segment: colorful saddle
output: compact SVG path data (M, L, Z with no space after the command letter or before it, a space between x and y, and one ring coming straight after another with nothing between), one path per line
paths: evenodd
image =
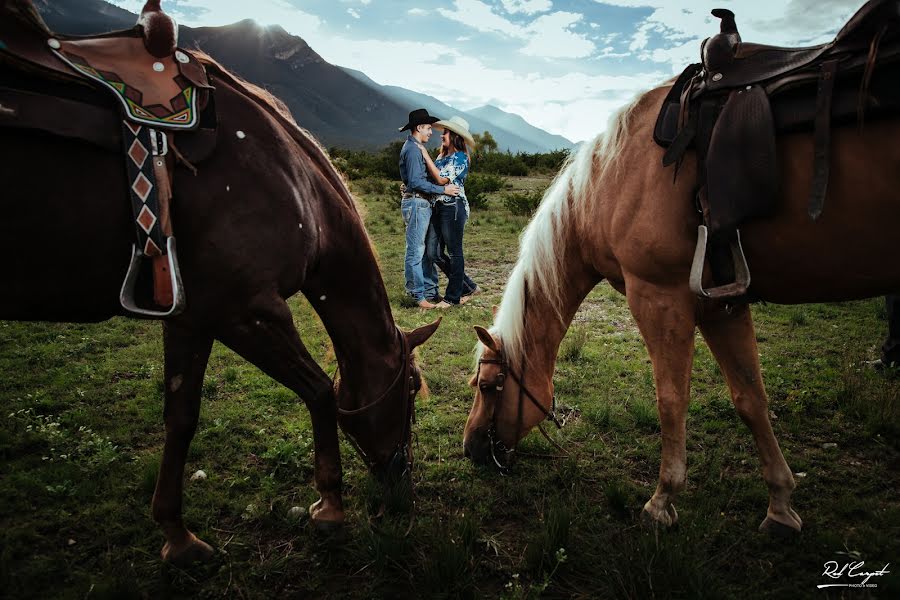
M124 309L132 315L150 318L166 318L182 312L185 302L169 209L174 163L173 140L178 139L179 157L192 164L209 156L215 145L216 122L211 89L204 67L190 52L177 48L177 25L160 9L160 0L148 0L134 29L94 36L80 37L53 34L42 21L29 0L0 0L0 65L12 67L0 82L0 126L42 130L55 135L76 138L124 153L137 239L119 299ZM152 298L140 298L138 280L147 278L147 265L152 273Z

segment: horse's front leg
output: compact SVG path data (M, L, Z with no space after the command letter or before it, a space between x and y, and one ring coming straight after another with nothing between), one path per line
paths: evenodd
M211 335L193 331L185 327L171 323L163 323L165 362L164 372L165 394L164 416L166 435L162 460L152 503L152 514L163 530L166 542L161 552L162 559L180 565L208 559L212 554L212 548L198 538L185 527L182 518L183 475L186 457L190 443L196 430L199 416L201 389L213 339Z
M626 281L628 303L648 350L653 365L658 411L661 426L662 452L658 486L653 496L644 506L643 519L667 526L675 525L678 517L674 505L675 497L684 486L686 477L685 423L690 391L690 378L693 356L696 300L687 287L660 287L638 280L631 279Z
M317 526L328 528L344 522L342 499L342 475L337 427L337 409L331 380L310 355L303 344L293 323L292 315L284 300L276 296L264 296L251 301L249 312L222 329L216 336L224 343L274 379L299 395L310 411L314 441L315 480L320 499L310 507L310 517Z
M773 431L768 413L768 402L762 379L757 346L749 307L743 306L729 314L722 309L702 316L700 329L725 376L731 392L733 403L740 416L750 429L759 453L763 477L769 487L769 505L766 517L759 530L780 534L798 533L802 527L802 521L797 513L792 509L790 500L795 483L792 473L785 460Z

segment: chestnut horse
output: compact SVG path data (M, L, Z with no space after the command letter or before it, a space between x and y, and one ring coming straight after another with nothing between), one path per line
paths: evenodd
M653 130L659 108L672 83L642 94L614 117L607 132L581 147L557 178L522 236L519 258L509 279L491 331L476 327L480 339L474 401L464 432L465 453L476 461L502 463L521 438L551 412L554 367L561 340L585 296L604 278L624 295L646 345L653 367L662 438L662 453L658 485L641 516L665 526L676 523L675 498L686 482L685 430L695 335L698 327L724 373L736 409L752 433L760 457L762 474L769 490L769 507L761 530L799 531L803 523L789 502L795 482L772 430L749 306L698 298L688 287L700 216L692 200L697 186L695 154L689 152L674 184L672 170L661 166L663 151L654 141ZM786 304L860 299L900 290L900 263L875 258L896 255L896 237L900 222L900 120L886 120L860 128L846 127L833 131L831 179L825 213L814 223L808 215L813 149L812 134L781 135L777 142L781 195L776 216L742 226L743 247L753 275L753 290L760 299Z
M343 522L338 420L376 475L409 475L412 402L422 380L411 351L436 331L437 322L405 334L396 327L373 248L351 194L319 145L293 121L281 104L262 90L241 81L207 57L199 56L213 82L218 122L217 149L193 171L182 162L175 166L173 219L186 298L185 312L164 322L165 444L151 511L166 536L161 558L182 564L210 557L212 549L193 535L182 521L182 485L187 450L197 427L203 379L213 341L217 339L300 396L310 412L314 439L315 483L321 498L310 507L310 518L320 526ZM0 126L0 185L4 217L0 221L0 255L5 255L3 292L0 296L0 319L99 322L123 313L118 296L129 262L134 231L122 155L70 138ZM301 291L319 315L333 343L341 377L336 385L315 362L299 337L286 299ZM15 0L0 1L0 19L21 18ZM0 56L0 82L15 81L20 74Z

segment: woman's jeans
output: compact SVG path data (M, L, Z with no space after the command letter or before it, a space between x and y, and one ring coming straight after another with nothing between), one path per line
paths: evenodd
M426 239L431 228L432 214L432 207L430 201L419 197L401 199L401 212L406 228L406 246L404 268L406 292L417 302L437 295L437 273L431 257L426 253ZM434 237L433 230L430 237Z
M463 251L463 242L464 228L468 218L468 212L465 199L457 198L454 204L449 205L442 202L437 202L434 207L433 222L442 243L446 247L447 253L446 257L432 251L431 261L445 264L447 268L442 268L448 275L448 284L443 299L450 304L459 304L461 296L474 290L476 286L474 282L465 275L465 267Z

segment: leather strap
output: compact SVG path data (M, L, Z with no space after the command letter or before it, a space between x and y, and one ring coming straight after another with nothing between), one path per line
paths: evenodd
M62 137L83 140L110 151L117 153L121 151L120 119L114 111L108 108L58 97L0 87L0 103L5 110L0 111L0 128L14 128L35 130Z
M822 213L829 179L830 163L831 104L838 63L837 59L822 62L817 89L814 134L814 154L813 175L809 211L809 216L816 221Z

